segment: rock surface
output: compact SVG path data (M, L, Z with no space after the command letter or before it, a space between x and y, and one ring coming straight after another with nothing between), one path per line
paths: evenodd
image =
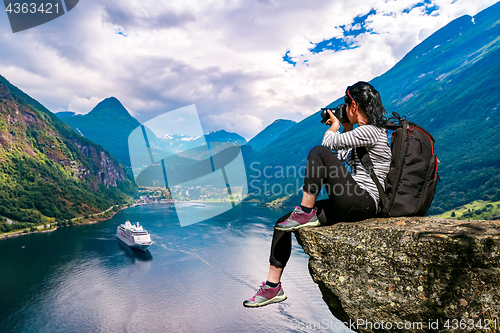
M436 331L482 331L478 325L480 319L484 328L485 318L497 318L497 328L500 311L500 221L463 221L421 217L372 219L354 223L340 223L333 226L300 229L295 232L299 243L310 257L309 264L310 275L319 286L324 299L334 316L344 322L357 322L362 325L350 327L359 332ZM396 330L397 323L406 324L406 329ZM465 323L471 326L474 319L475 329L464 328ZM434 330L437 321L439 328Z

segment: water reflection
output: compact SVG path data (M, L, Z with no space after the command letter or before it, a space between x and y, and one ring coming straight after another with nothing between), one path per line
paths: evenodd
M135 262L136 260L143 261L149 261L153 259L151 252L150 252L148 248L146 251L139 250L128 246L122 242L117 239L116 241L121 250L125 253L128 258L132 259L131 262Z

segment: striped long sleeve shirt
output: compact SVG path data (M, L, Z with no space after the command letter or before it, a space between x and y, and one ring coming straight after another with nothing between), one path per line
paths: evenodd
M383 187L385 179L389 171L391 159L391 150L389 144L386 130L372 125L363 125L344 133L328 131L324 134L322 145L337 151L339 160L344 161L351 166L353 179L357 182L360 187L364 189L373 197L378 209L379 197L378 190L369 173L364 167L361 162L358 155L353 152L355 147L366 147L368 153L373 163L374 171Z

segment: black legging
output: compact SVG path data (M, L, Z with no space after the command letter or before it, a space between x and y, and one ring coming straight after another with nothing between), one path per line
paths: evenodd
M320 200L315 203L317 211L318 218L322 226L327 225L331 225L341 221L348 222L360 221L375 216L376 212L376 207L373 198L363 189L359 186L336 156L328 147L318 145L312 148L308 156L303 189L309 193L317 196L324 184L330 199ZM290 256L292 248L291 237L291 232L274 230L271 247L270 260L271 265L284 268ZM290 216L291 212L281 217L278 222L282 222Z

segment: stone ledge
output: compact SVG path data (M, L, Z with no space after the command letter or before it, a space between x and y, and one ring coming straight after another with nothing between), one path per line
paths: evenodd
M300 229L295 232L299 243L310 257L309 264L310 275L319 286L325 301L335 317L345 322L361 319L376 322L425 322L438 320L442 325L448 319L480 319L485 309L496 319L500 315L500 221L462 221L425 217L404 217L371 219L355 223L340 223L333 226ZM370 332L374 330L357 329L362 332ZM447 331L443 326L439 331ZM389 332L395 330L375 330Z

